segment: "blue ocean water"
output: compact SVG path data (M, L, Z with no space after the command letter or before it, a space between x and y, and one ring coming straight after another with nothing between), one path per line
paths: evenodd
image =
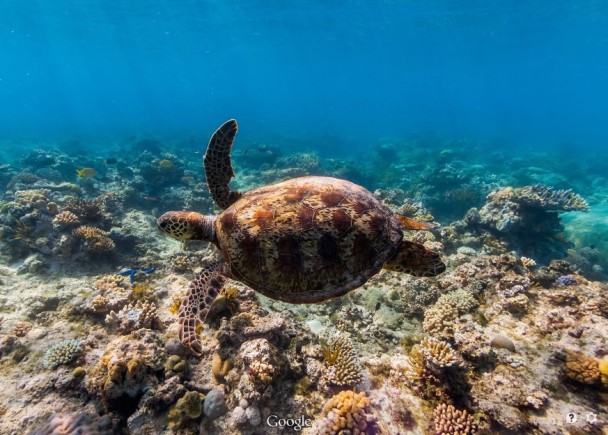
M508 147L585 149L606 148L608 133L605 124L608 107L608 3L601 1L529 1L525 2L483 1L305 1L216 1L34 0L30 1L4 0L0 3L0 138L27 137L45 138L86 137L85 146L96 141L109 144L108 137L144 133L165 135L178 133L204 136L229 117L239 118L243 139L296 138L314 149L346 153L365 148L378 139L429 131L437 135L500 139Z

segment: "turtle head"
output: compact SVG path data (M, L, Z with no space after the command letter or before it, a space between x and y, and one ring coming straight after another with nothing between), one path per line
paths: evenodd
M157 219L157 225L160 230L175 239L180 241L195 240L206 241L215 243L216 239L215 230L215 216L206 216L196 212L176 211L171 211L164 214Z

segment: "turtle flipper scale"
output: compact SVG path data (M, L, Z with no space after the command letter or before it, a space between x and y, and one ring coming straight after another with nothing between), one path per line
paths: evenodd
M215 299L220 293L227 279L224 273L225 269L225 263L218 263L204 270L199 274L195 278L190 285L187 293L180 306L178 317L179 317L179 339L181 343L192 350L197 355L202 355L202 345L199 336L199 329L202 328L204 322Z
M235 191L231 191L228 185L230 180L234 177L234 172L232 167L230 154L232 145L238 129L237 121L233 119L227 121L215 131L210 140L203 160L208 188L213 199L217 206L223 209L227 208L242 196L242 193Z
M435 276L445 271L446 267L439 254L433 251L426 249L423 245L405 240L403 240L397 253L393 258L385 263L384 267L386 270L406 273L420 277L428 277Z

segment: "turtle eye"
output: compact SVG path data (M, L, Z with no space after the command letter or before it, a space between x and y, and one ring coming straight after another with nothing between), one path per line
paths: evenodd
M161 229L165 229L166 228L168 223L166 222L168 221L164 221L160 223L159 226Z

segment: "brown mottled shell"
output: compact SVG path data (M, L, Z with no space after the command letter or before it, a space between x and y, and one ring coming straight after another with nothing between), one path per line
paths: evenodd
M327 177L310 176L293 179L247 192L220 215L216 221L216 232L219 246L232 275L254 289L272 298L292 303L313 303L339 296L360 286L381 269L383 264L395 254L403 236L400 226L390 210L368 191L362 187L344 180Z

